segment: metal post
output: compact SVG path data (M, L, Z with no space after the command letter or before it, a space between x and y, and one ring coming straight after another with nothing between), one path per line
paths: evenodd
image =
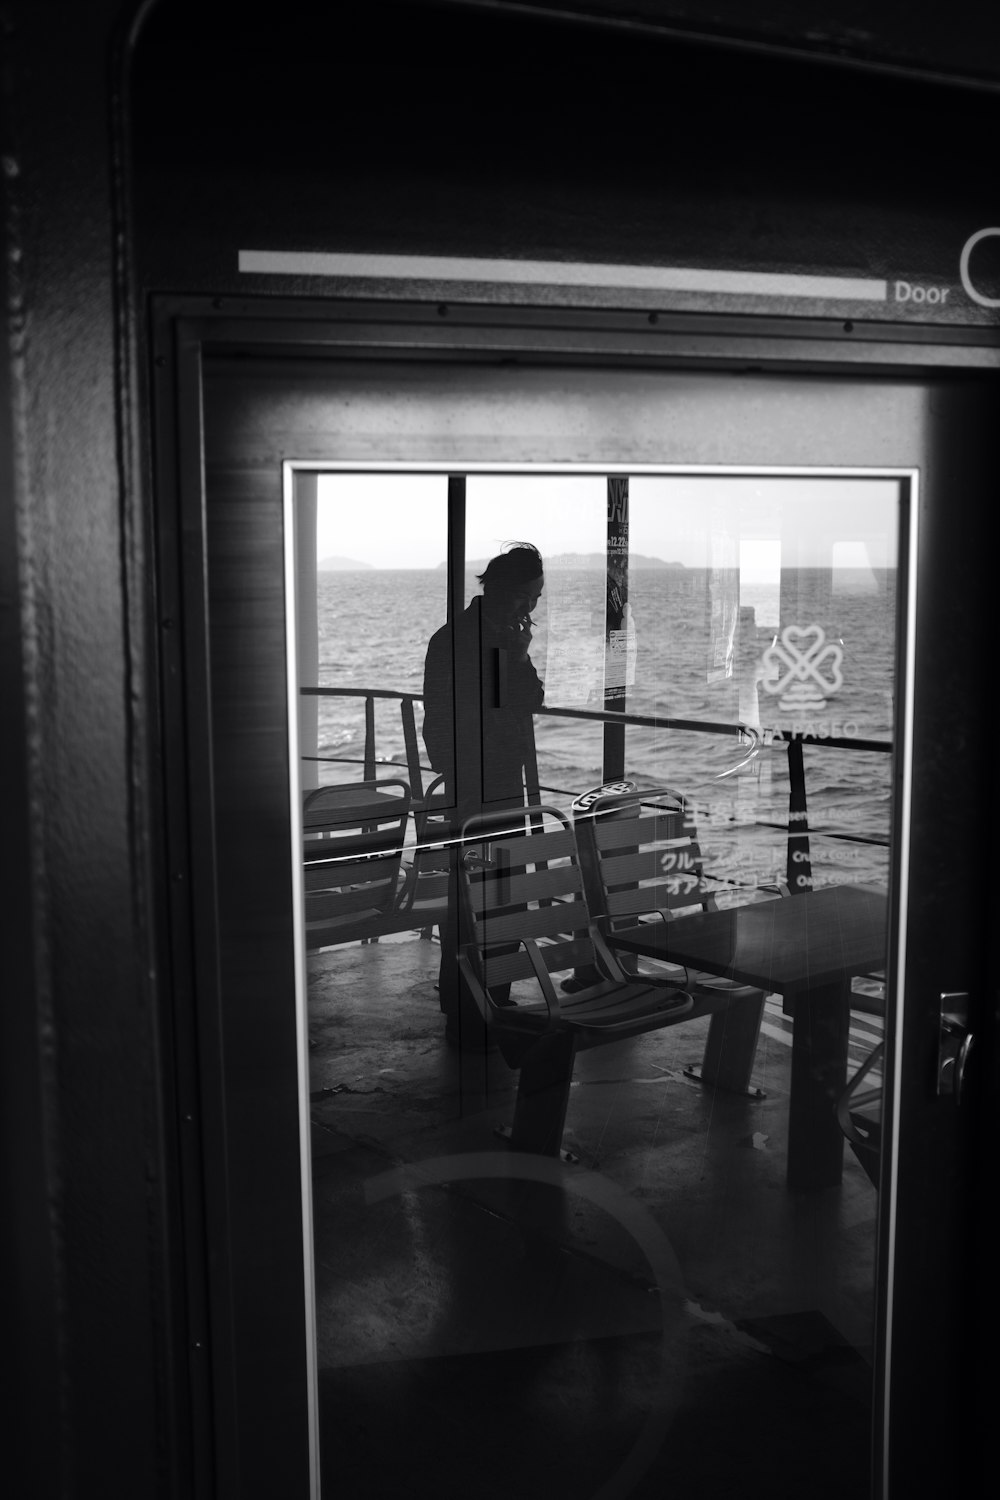
M796 735L789 739L787 749L789 772L789 802L786 877L790 892L794 894L807 892L812 889L811 863L804 768L802 738Z
M299 685L315 686L319 683L317 541L317 514L318 476L313 472L296 474L294 482L294 538L296 577L296 608L297 654ZM303 792L319 786L318 744L319 697L299 695L298 704L298 731L300 762L300 785Z
M626 710L626 664L627 660L629 485L628 476L609 476L607 482L606 625L605 652L604 711L624 714ZM625 774L625 724L604 723L603 778L605 782L620 780Z

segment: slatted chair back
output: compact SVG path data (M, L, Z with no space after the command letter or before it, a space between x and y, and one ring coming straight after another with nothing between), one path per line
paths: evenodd
M410 801L409 785L400 779L323 786L309 793L303 804L303 831L306 939L308 949L375 937L398 929L397 900L402 884L401 865Z
M581 855L593 912L608 943L614 951L616 933L652 922L683 917L716 907L715 889L705 875L692 806L682 794L664 787L650 790L612 793L595 799L579 827ZM762 1092L750 1084L766 995L760 990L659 959L630 957L634 977L667 984L684 983L694 999L693 1017L711 1016L701 1067L687 1066L684 1072L708 1085L759 1098ZM575 984L586 983L588 975L575 976Z
M633 925L640 916L654 912L664 916L709 909L715 905L712 886L706 881L692 805L682 794L664 787L648 791L608 795L595 800L581 828L581 849L587 871L591 908L610 932L617 926Z
M560 1148L576 1051L670 1026L690 1015L694 1003L685 989L633 981L623 972L591 921L573 828L560 810L539 805L510 813L504 827L496 817L466 820L460 864L464 930L459 959L460 973L509 1065L520 1070L514 1120L508 1136L516 1148L554 1155ZM595 981L569 995L560 994L554 977L583 968L592 969Z
M429 937L434 926L440 927L446 917L452 860L454 806L444 793L444 776L437 776L430 784L421 798L410 802L415 841L404 857L404 884L398 902L399 916L412 918L408 925Z
M574 833L567 819L558 809L538 807L527 811L468 821L463 831L462 882L465 928L464 937L481 985L487 990L537 978L536 954L550 975L595 961L590 921Z

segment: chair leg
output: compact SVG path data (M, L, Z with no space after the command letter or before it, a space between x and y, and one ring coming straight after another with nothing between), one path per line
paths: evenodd
M539 1040L530 1050L521 1065L511 1139L513 1148L548 1156L558 1156L564 1127L576 1050L576 1040L573 1032L556 1032Z
M762 1091L751 1087L750 1081L766 997L761 991L758 998L747 997L733 1000L727 1005L712 1014L700 1074L701 1081L713 1087L760 1098L766 1097Z

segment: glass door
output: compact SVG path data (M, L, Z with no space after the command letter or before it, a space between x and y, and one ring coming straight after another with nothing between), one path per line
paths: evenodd
M975 992L984 963L972 857L981 748L965 734L961 777L932 750L943 712L960 732L985 650L941 580L962 551L947 523L949 500L982 491L989 401L978 386L643 370L333 362L322 370L220 359L204 361L204 595L192 585L185 608L206 611L218 915L211 921L220 978L212 1004L228 1129L214 1184L229 1210L227 1313L238 1380L220 1395L245 1474L264 1476L274 1447L273 1352L281 1347L283 1431L309 1426L314 1494L388 1495L416 1482L471 1496L517 1492L652 1496L677 1483L714 1492L896 1493L910 1464L909 1424L958 1401L963 1115L940 1025L941 993ZM575 1040L559 1137L516 1150L520 1077L538 1067L508 1042L521 1010L555 1033L592 976L579 953L532 999L529 972L475 988L475 928L456 919L457 867L477 804L525 839L545 815L570 831L552 879L587 841L597 793L611 827L653 799L659 902L600 979L690 996L690 1011L621 1035ZM606 948L630 939L609 904L640 879L617 865L599 892L583 857L579 882ZM504 942L558 931L563 894L534 897L519 885ZM518 786L490 795L497 745L515 718ZM935 1373L918 1389L898 1376L929 1338ZM522 543L536 547L540 566L494 587ZM265 1260L278 1294L262 1308L255 1271ZM442 752L427 702L451 705ZM427 692L435 639L447 690Z
M543 1493L557 1464L566 1493L651 1494L692 1478L763 1494L809 1473L825 1444L835 1449L811 1491L860 1493L869 1480L875 1369L878 1193L882 1174L886 1027L896 1014L886 971L894 829L893 758L900 608L905 608L912 475L791 472L426 471L301 471L299 617L316 609L318 681L300 684L299 710L319 702L318 732L302 758L306 836L307 999L322 1466L361 1494L392 1493L412 1467L471 1495L488 1454L491 1492ZM454 973L463 943L449 932L447 872L463 856L458 825L442 808L556 807L585 844L593 795L602 786L641 816L669 798L684 809L682 850L675 818L657 854L667 873L641 914L644 935L670 921L683 959L688 930L708 937L703 970L685 962L679 978L696 1000L689 1020L583 1050L574 1063L564 1131L551 1152L501 1147L521 1103L496 1016L485 1031ZM394 873L400 895L380 926L331 915L331 902L349 906L335 862L321 881L315 860L363 789L411 793ZM530 625L520 670L545 692L521 706L512 664L509 708L470 688L461 638L472 622L484 641L500 640L509 596L512 633L524 589ZM755 957L734 950L732 928L770 901L787 904L783 927ZM816 974L830 925L855 924L860 946ZM516 782L499 789L452 759L506 768L513 747L521 758ZM538 1008L530 976L508 989L514 1027ZM382 1434L385 1379L391 1380L398 1442L387 1451ZM444 640L453 711L427 664ZM632 987L668 972L651 940ZM493 1451L496 1401L520 1440ZM592 905L613 950L621 932L598 895ZM471 751L460 728L465 705L480 715ZM525 573L503 588L490 575L506 560ZM461 587L447 631L449 557ZM735 1061L731 1077L712 1062L721 1039ZM744 1436L730 1448L710 1441L716 1425ZM570 961L553 970L559 988L579 977ZM365 1212L350 1208L364 1170ZM533 933L537 903L525 903L524 932ZM733 976L732 960L764 967Z

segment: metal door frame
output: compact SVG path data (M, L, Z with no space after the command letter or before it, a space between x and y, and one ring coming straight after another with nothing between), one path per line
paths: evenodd
M160 850L174 887L187 881L194 895L175 905L170 928L176 1017L172 1028L178 1117L174 1124L180 1191L188 1227L184 1247L192 1348L202 1350L211 1314L209 1254L228 1244L229 1224L214 1191L224 1184L225 1166L217 1149L222 1093L204 1080L222 1076L221 1048L214 1017L194 1014L195 971L202 970L210 989L215 956L193 941L193 910L199 900L212 905L214 849L209 833L194 848L191 832L210 821L210 785L190 773L189 756L210 750L208 674L191 681L190 663L207 659L207 637L191 632L206 562L199 533L197 496L203 496L201 385L202 359L208 352L248 360L278 356L325 359L339 357L548 365L571 363L606 369L643 367L703 371L938 378L949 374L986 379L1000 371L1000 331L880 326L768 317L623 313L426 303L243 298L226 300L172 296L153 299L150 380L154 410L155 492L152 534L157 541L160 705L165 791ZM908 1433L896 1440L887 1416L891 1381L876 1401L875 1442L883 1457L875 1492L901 1494L921 1465ZM203 1361L195 1359L189 1378L196 1429L213 1402ZM984 1010L981 1046L992 1081L996 1076L995 1019ZM880 1222L879 1283L897 1272ZM225 1448L231 1435L224 1419L207 1442ZM980 1097L981 1127L996 1132L987 1114L985 1086Z

